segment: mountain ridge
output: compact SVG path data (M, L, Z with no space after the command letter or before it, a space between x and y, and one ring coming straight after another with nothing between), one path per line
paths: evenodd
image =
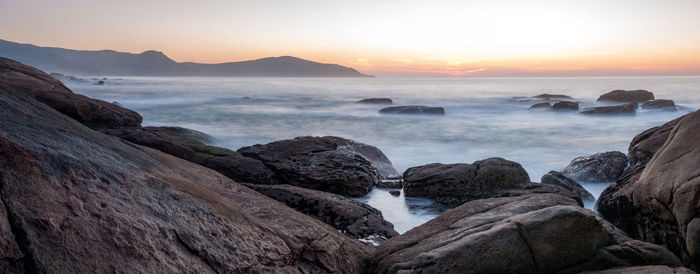
M43 70L70 74L93 75L130 76L220 76L275 77L372 77L361 73L350 67L316 62L288 55L250 60L209 64L190 62L176 62L159 50L147 50L140 53L130 53L111 50L77 50L54 47L44 47L31 44L14 42L0 39L0 56L28 64Z

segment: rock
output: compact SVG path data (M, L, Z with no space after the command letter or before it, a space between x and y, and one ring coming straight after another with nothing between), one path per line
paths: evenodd
M661 265L655 265L653 266L646 266L624 267L614 268L606 270L587 272L583 272L590 274L695 274L696 272L684 267L672 267Z
M625 173L631 173L634 171L641 171L651 159L654 154L666 141L671 131L675 126L686 114L665 124L657 127L651 128L635 136L630 144L628 151L628 157L631 165Z
M371 262L369 272L375 273L576 273L625 266L648 265L667 265L675 267L681 266L680 260L667 250L660 246L630 239L618 232L608 223L599 218L594 212L578 206L576 201L556 194L532 194L521 196L474 200L448 211L434 219L403 234L386 241L377 248Z
M553 106L553 110L564 111L571 111L578 110L579 108L579 104L575 102L567 101L562 101L555 103Z
M261 184L274 184L279 183L275 173L258 160L244 156L237 152L228 149L206 145L202 141L211 140L207 135L197 131L178 127L145 127L141 128L125 128L105 130L108 134L116 136L133 143L156 149L179 158L213 169L238 182Z
M597 100L598 101L626 102L628 103L637 102L643 102L653 100L655 99L653 93L645 90L614 90L600 96Z
M294 209L309 216L313 217L333 227L351 237L357 239L365 238L375 235L386 239L399 235L394 229L393 225L384 219L380 211L370 206L344 197L339 195L320 191L312 190L290 185L261 185L247 184L248 187L271 198L281 202Z
M698 203L700 199L700 175L697 167L700 162L700 112L694 112L674 122L675 126L668 134L667 140L653 155L641 172L632 173L608 188L602 193L597 204L599 213L633 238L663 245L680 257L688 268L698 270L700 266L700 207ZM642 140L654 137L654 132L644 132ZM659 139L663 133L665 125L657 129Z
M597 153L593 155L578 157L572 160L570 164L562 170L562 173L576 181L596 183L601 182L615 182L623 173L628 164L628 159L626 155L618 151L609 151L607 152Z
M105 83L105 81L104 80L100 80L95 84L98 85L104 85Z
M590 115L636 115L637 103L631 103L627 104L614 106L602 106L600 107L588 108L580 113Z
M0 83L9 87L28 94L35 99L72 118L90 127L97 128L139 127L143 118L137 113L114 104L73 93L59 81L45 73L36 69L14 61L0 57Z
M363 272L365 259L370 254L371 248L340 233L335 229L241 185L215 171L149 148L135 145L93 130L30 97L26 91L13 88L2 82L0 86L0 194L0 219L2 267L14 267L18 272L41 273L104 273L113 272L138 273L186 272L197 273L284 272L289 273L338 272ZM20 255L14 247L19 246Z
M551 109L552 107L552 105L548 102L541 102L543 103L538 103L534 104L529 108L532 109L537 109L542 108Z
M377 188L390 189L399 189L403 188L403 180L401 179L383 179L385 180L380 180L376 185Z
M641 103L641 108L644 109L652 109L666 111L677 111L676 105L675 105L674 101L670 100L662 99L657 99L655 100L649 101Z
M389 114L429 114L444 115L445 112L444 108L440 107L416 106L396 106L384 108L379 111L380 113Z
M518 163L499 158L490 158L469 164L443 164L435 163L407 169L404 174L404 194L408 197L423 197L432 199L446 207L452 208L471 200L505 196L515 196L541 192L563 193L575 197L579 196L559 187L531 183L528 174Z
M393 104L393 103L392 99L388 98L369 98L367 99L363 99L356 102L356 103L369 104Z
M540 183L545 184L556 185L564 188L579 195L584 202L595 202L595 197L579 184L575 181L561 173L556 171L550 171L550 172L542 176Z
M539 95L531 97L534 99L543 100L562 100L560 99L572 100L573 98L569 96L565 95L555 94L541 94Z
M400 196L401 192L398 190L392 190L388 192L393 196L398 196L396 197Z
M380 179L380 175L376 167L362 155L349 149L342 149L342 145L338 145L336 138L306 136L288 140L275 141L264 145L257 145L241 148L237 151L247 157L253 158L262 162L277 175L282 183L349 196L359 197L366 195Z
M332 141L338 146L336 150L359 154L368 160L376 167L383 178L394 175L399 175L399 172L394 168L392 163L382 151L376 147L352 140L333 136L325 136L324 139Z

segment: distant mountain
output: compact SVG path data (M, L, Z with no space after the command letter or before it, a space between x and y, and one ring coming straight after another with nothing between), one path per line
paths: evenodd
M174 61L161 52L151 50L136 54L106 50L94 51L74 50L51 47L44 47L7 41L0 39L0 57L6 57L38 68L50 72L58 72L66 74L94 75L133 76L243 76L266 77L369 77L352 68L333 64L324 64L289 56L263 58L255 60L214 64L204 64L187 62L179 63Z

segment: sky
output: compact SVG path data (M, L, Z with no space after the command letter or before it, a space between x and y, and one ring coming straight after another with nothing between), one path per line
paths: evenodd
M556 0L524 1L520 0L458 1L362 0L344 1L322 0L274 1L270 0L238 1L212 0L204 1L160 0L81 1L75 0L0 0L0 39L37 45L89 50L109 49L136 53L158 49L177 62L216 63L288 55L325 63L334 63L355 68L364 73L383 76L471 76L670 75L700 75L700 0Z

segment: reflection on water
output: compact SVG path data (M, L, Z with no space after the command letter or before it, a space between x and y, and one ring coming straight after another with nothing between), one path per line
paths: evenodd
M440 213L431 207L433 204L432 200L428 199L409 197L405 197L402 190L400 196L393 196L388 192L391 190L374 188L368 195L360 198L355 198L355 200L368 204L378 209L382 212L384 218L393 223L396 232L403 233L438 216Z
M441 79L369 78L223 78L209 77L149 78L107 80L108 84L100 86L81 82L66 83L76 92L111 102L117 102L140 113L144 118L143 125L175 125L199 130L216 137L218 145L233 149L244 146L309 135L323 136L332 135L352 139L376 146L390 158L399 172L411 167L435 162L448 163L471 163L477 160L496 156L519 162L528 172L532 181L539 181L541 176L551 170L561 170L575 157L613 150L626 152L632 138L645 129L662 124L690 111L668 112L640 111L636 116L620 117L585 116L575 113L565 113L528 109L533 102L511 102L513 96L531 96L543 93L570 95L579 101L582 108L597 106L597 96L614 89L646 89L654 92L657 98L672 99L678 104L694 109L700 106L700 77L621 77L599 78L445 78ZM375 190L362 200L382 210L386 218L402 231L433 218L435 214L419 209L426 201L415 201L418 209L412 210L403 197L393 197L384 190ZM379 115L378 110L383 106L356 104L357 100L374 97L390 97L398 105L418 105L441 106L446 109L446 116L394 115ZM597 198L605 184L583 184Z

